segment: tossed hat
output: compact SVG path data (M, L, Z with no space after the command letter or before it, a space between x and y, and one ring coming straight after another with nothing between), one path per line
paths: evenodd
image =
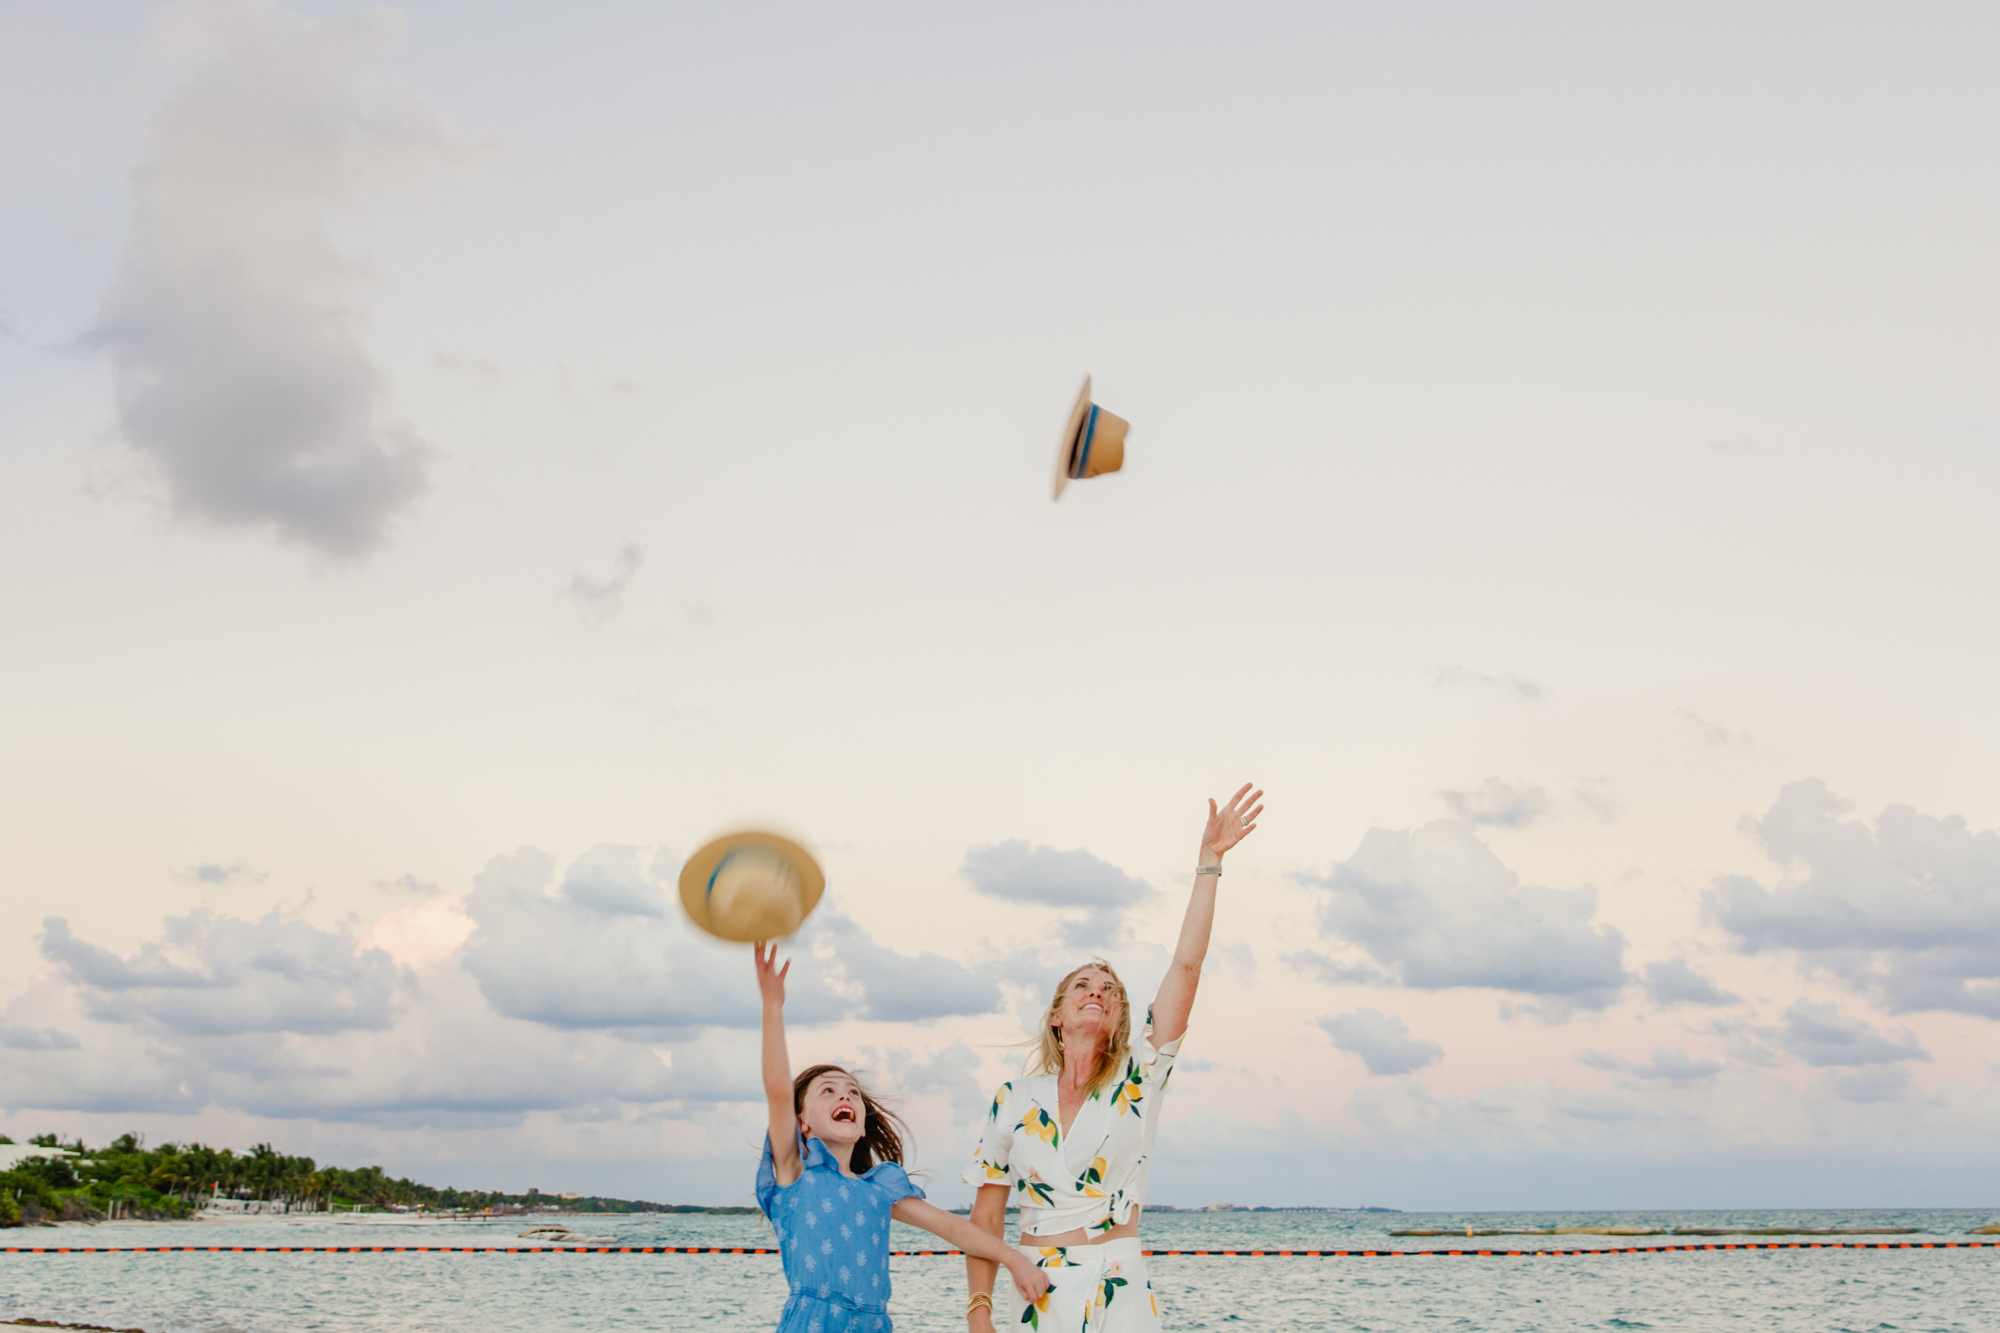
M1065 428L1057 457L1054 484L1054 498L1059 499L1068 482L1117 471L1122 466L1125 438L1130 425L1127 421L1091 402L1091 379L1086 377Z
M678 880L682 903L695 926L722 939L738 942L772 940L791 935L815 908L826 885L821 867L803 847L780 835L759 831L744 831L717 838L697 850L684 864Z

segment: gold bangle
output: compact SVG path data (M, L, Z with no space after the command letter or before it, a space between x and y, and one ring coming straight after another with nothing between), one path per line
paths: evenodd
M992 1296L985 1292L979 1292L971 1295L968 1299L964 1313L968 1318L974 1310L983 1306L990 1311L994 1309Z

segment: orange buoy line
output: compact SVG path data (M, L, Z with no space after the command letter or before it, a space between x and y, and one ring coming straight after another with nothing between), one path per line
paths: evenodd
M1546 1257L1753 1250L1891 1250L2000 1248L2000 1241L1935 1240L1884 1242L1810 1241L1773 1242L1725 1242L1561 1249L1149 1249L1141 1252L1148 1257L1302 1257L1325 1258L1388 1257ZM259 1246L17 1247L0 1247L2 1254L282 1253L367 1254L393 1253L510 1254L630 1254L775 1255L780 1251L771 1247L669 1246ZM892 1257L958 1257L962 1251L934 1249L891 1251Z

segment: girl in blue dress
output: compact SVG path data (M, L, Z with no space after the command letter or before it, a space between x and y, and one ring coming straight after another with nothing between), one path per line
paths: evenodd
M1034 1302L1048 1287L1047 1275L1015 1249L965 1219L932 1206L904 1172L899 1124L846 1070L834 1065L815 1065L794 1078L790 1072L783 1018L784 984L790 963L777 968L775 947L758 943L754 951L763 1007L761 1065L771 1120L755 1187L758 1203L777 1235L790 1291L778 1333L890 1333L888 1262L890 1218L928 1230L968 1254L1006 1265L1025 1301Z

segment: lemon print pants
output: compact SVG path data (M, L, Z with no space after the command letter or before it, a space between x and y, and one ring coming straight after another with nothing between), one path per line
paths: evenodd
M1005 1290L1011 1310L995 1319L996 1326L1045 1333L1160 1333L1158 1310L1138 1237L1124 1237L1096 1244L1065 1247L1020 1246L1021 1252L1037 1262L1050 1279L1050 1290L1030 1309L1025 1309L1009 1283L1003 1281L995 1285Z

